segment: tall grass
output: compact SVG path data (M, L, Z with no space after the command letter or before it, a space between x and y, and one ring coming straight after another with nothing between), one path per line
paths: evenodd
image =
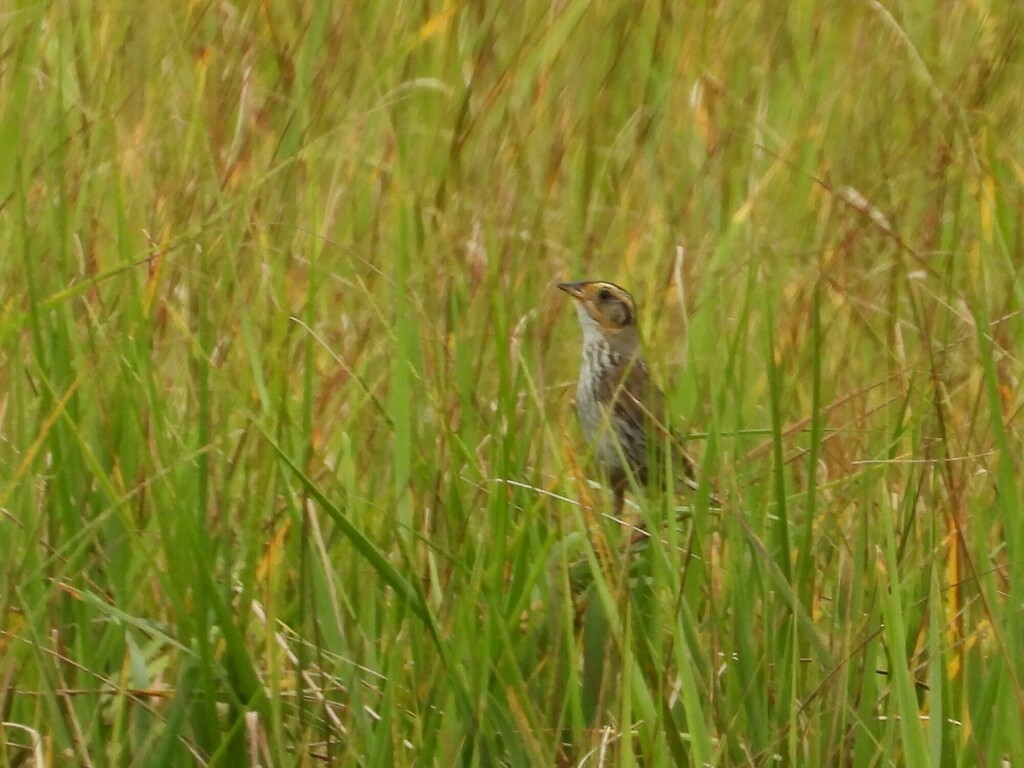
M0 12L0 552L0 762L6 765L906 765L993 766L1024 763L1024 511L1021 498L1022 115L1022 7L1017 3L634 2L410 3L85 3L15 3ZM703 489L677 524L672 500L637 496L628 517L654 523L658 536L632 556L571 415L580 337L556 279L613 278L637 295L651 363L726 509L714 514Z

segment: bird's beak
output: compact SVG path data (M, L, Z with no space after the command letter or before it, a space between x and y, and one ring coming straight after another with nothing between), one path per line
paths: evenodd
M577 300L583 300L585 296L584 288L586 284L585 282L571 282L569 283L559 283L557 287Z

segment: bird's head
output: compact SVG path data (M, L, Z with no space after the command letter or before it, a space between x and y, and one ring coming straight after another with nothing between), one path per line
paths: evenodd
M629 292L614 283L603 281L579 281L581 282L559 283L558 288L567 293L575 300L578 317L584 333L585 341L596 338L602 338L616 346L635 343L637 336L637 322L635 302Z

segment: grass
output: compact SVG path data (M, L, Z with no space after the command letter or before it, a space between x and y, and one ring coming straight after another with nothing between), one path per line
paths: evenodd
M0 764L41 765L683 765L994 766L1024 763L1024 511L1021 498L1022 114L1022 8L1015 2L714 3L696 7L651 2L395 3L85 3L13 4L0 15L0 467ZM579 331L555 280L613 278L638 296L651 364L727 509L710 515L705 493L690 500L693 514L630 559L571 414ZM671 500L638 498L631 514L655 523L672 517Z

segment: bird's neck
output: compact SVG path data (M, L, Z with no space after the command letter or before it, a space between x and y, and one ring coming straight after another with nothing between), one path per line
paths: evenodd
M599 368L604 368L612 366L620 366L634 362L645 364L638 336L635 328L622 330L619 335L613 336L603 333L600 329L594 328L584 332L583 357L584 367L591 366Z

